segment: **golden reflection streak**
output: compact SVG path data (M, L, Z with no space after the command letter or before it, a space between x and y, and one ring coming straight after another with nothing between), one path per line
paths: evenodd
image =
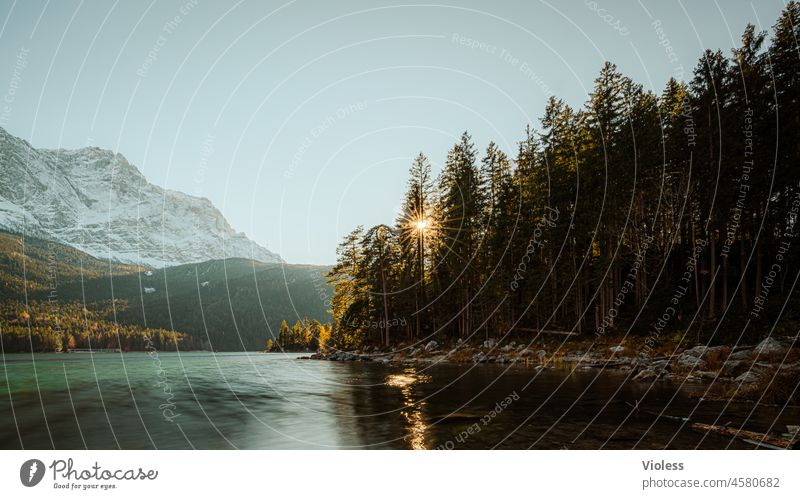
M405 407L401 412L406 421L408 433L405 439L411 446L412 450L426 450L425 442L427 425L425 424L421 408L426 404L424 402L416 403L413 396L412 388L415 384L428 382L431 378L426 375L417 373L412 367L399 374L389 375L386 380L386 385L400 389L402 394Z

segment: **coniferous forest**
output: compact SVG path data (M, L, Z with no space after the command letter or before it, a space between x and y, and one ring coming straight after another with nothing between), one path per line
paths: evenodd
M584 106L575 109L553 95L538 125L525 127L516 151L503 151L494 143L476 145L467 131L447 153L441 172L434 174L427 155L420 153L411 165L401 217L374 227L356 227L340 242L337 264L328 277L335 290L332 307L335 326L331 341L343 348L431 340L450 342L510 337L531 340L543 331L572 332L587 340L635 335L650 349L664 343L752 343L764 337L797 331L799 303L795 289L798 274L797 220L800 203L800 57L796 40L800 38L800 4L790 1L769 34L749 25L732 51L706 50L683 81L671 78L660 92L651 90L620 73L611 61L602 66Z

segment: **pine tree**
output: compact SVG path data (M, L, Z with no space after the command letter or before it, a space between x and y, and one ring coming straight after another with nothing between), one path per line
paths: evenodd
M439 291L446 294L450 303L455 303L459 310L456 333L464 339L472 334L472 303L475 298L473 293L478 283L476 277L477 266L475 260L483 235L481 215L483 211L484 201L481 197L479 172L476 163L476 151L469 134L464 132L459 142L450 151L440 181L440 193L438 211L440 218L439 245L437 249L440 275L440 283L450 283L446 289Z
M287 323L285 319L283 319L281 324L278 337L278 345L281 349L285 349L289 346L290 336L290 331Z
M396 222L398 237L400 285L402 289L413 289L413 294L406 293L400 297L401 302L400 306L406 313L415 317L415 326L413 335L421 335L422 322L428 318L423 312L427 307L426 278L427 254L425 238L431 239L437 228L434 221L434 188L430 164L426 156L420 153L415 159L409 171L409 179L400 217Z

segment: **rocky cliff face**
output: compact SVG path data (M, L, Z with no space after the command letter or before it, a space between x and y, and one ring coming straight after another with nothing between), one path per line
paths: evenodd
M119 154L93 147L74 150L50 150L38 149L0 128L0 228L55 240L79 249L99 258L160 267L232 257L242 257L269 263L282 261L278 255L255 243L243 233L235 231L220 212L209 200L161 188L148 182L138 169Z

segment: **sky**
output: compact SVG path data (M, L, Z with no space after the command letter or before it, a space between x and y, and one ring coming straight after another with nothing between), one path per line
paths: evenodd
M236 228L292 263L331 264L340 238L355 227L395 221L413 157L423 151L430 159L435 173L462 132L468 129L480 150L492 140L512 155L528 123L536 127L548 97L553 94L576 108L584 104L603 62L614 62L621 72L659 94L670 77L688 80L704 48L728 50L737 45L747 22L769 31L785 5L781 0L651 1L574 0L570 1L459 1L409 5L385 0L251 1L169 0L163 1L0 0L0 91L4 96L0 126L42 149L96 146L121 153L156 185L210 199Z

